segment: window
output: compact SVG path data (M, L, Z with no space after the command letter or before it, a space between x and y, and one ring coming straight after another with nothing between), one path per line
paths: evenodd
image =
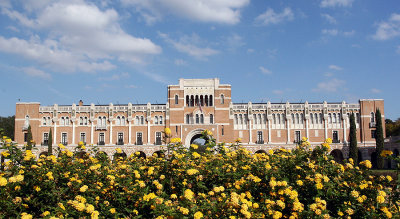
M209 106L213 106L213 97L214 96L210 95L209 102Z
M102 121L102 126L105 127L106 125L106 117L104 115Z
M338 132L339 131L333 131L332 138L332 142L335 143L339 143Z
M83 124L83 117L80 117L79 120L80 121L79 124L80 125L82 126Z
M222 93L220 97L221 101L221 104L224 104L224 95Z
M64 126L65 124L65 118L63 117L61 117L60 122L60 126Z
M376 138L376 130L371 130L371 138Z
M209 105L208 95L205 95L205 100L204 101L206 106L210 106Z
M121 125L124 126L125 124L125 117L123 115L121 118Z
M196 124L199 124L199 116L200 115L196 114Z
M49 117L47 117L47 124L50 125L51 125L51 118Z
M234 116L234 124L236 124L237 126L238 122L238 116L236 113Z
M332 119L332 123L336 123L337 122L336 119L336 113L333 113Z
M337 123L340 124L341 122L341 115L339 112L337 115Z
M158 116L155 116L155 124L158 124Z
M210 124L213 124L214 122L213 114L210 114ZM235 116L236 116L236 115L235 114Z
M176 133L178 133L178 126L176 126Z
M105 133L99 133L99 140L98 145L105 145Z
M138 116L136 116L135 119L135 124L138 125L139 125L140 120Z
M124 142L123 133L121 132L118 133L118 137L117 140L118 138L117 145L124 145Z
M47 121L46 117L43 117L42 120L42 125L45 126L47 125Z
M49 133L43 133L43 145L48 145L49 141L48 143L49 137Z
M296 124L300 124L299 114L296 114Z
M186 124L190 124L190 115L188 114L186 114Z
M295 141L296 143L300 143L301 139L301 132L299 131L295 131Z
M370 119L371 123L374 123L375 121L375 117L374 112L371 112L371 118Z
M141 116L140 121L140 122L143 126L144 122L144 116Z
M140 132L137 133L136 144L139 145L143 145L142 137L142 133Z
M222 136L224 136L224 126L222 126L221 133Z
M319 131L317 130L315 130L315 137L319 137Z
M179 104L178 103L178 95L175 95L175 105Z
M259 144L263 144L264 143L263 139L263 135L262 131L257 131L257 142L255 143Z
M68 143L67 137L67 133L62 133L61 139L61 143L64 145L67 145Z
M186 106L189 106L190 104L190 100L188 94L186 97Z
M319 113L319 120L321 125L323 123L322 119L323 119L322 113Z
M159 116L159 124L163 124L163 116Z
M274 113L272 116L273 125L274 123L276 126L277 122L276 120L276 116Z
M86 143L86 133L81 133L80 136L80 141L82 141L85 145Z
M330 112L328 115L328 124L331 124L332 122L332 116Z
M67 127L69 124L69 117L66 117L65 124Z
M154 144L158 145L161 145L162 143L161 132L156 132L156 143Z
M204 124L204 115L202 113L200 116L200 124Z
M258 124L257 123L257 115L255 114L253 114L253 117L254 125Z
M117 116L116 121L116 126L119 126L121 122L120 116Z

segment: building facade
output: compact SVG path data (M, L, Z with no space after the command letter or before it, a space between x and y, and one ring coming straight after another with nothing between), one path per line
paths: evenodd
M84 105L81 100L79 104L65 105L41 106L40 103L30 102L16 103L15 136L15 141L20 145L26 144L28 126L31 125L33 138L37 145L41 147L43 151L47 148L49 132L52 128L53 136L53 146L62 143L73 148L81 141L89 145L98 145L106 151L116 147L124 148L126 152L141 151L148 155L159 150L163 140L162 132L166 126L172 130L172 137L179 137L185 145L190 145L200 134L204 129L211 130L218 142L232 142L239 137L251 151L264 150L280 147L294 147L303 137L307 137L312 145L320 144L327 138L331 138L333 142L333 149L338 149L346 156L348 152L347 145L349 138L349 118L351 113L356 114L357 135L359 146L367 149L361 152L366 157L370 156L375 145L375 112L379 108L382 114L382 121L384 121L384 101L380 99L360 99L359 103L349 104L344 102L338 103L329 103L325 102L315 103L250 103L233 103L231 97L231 84L220 84L219 79L180 79L178 85L169 85L166 104L148 104L100 105Z

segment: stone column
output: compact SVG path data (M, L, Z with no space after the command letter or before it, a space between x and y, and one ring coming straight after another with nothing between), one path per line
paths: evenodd
M248 122L249 128L249 144L250 144L254 143L252 141L252 121L251 123L252 119L251 121L250 117L249 115L249 124Z
M57 125L55 120L54 125L54 137L53 144L56 145L57 145Z
M308 126L309 122L308 124L309 120L310 119L306 119L305 121L306 129L306 137L309 138L309 124Z
M150 144L151 141L150 138L151 140L150 135L150 120L148 120L147 123L147 144Z
M291 128L290 130L291 120L292 119L288 119L286 120L287 130L287 144L290 144L291 143L290 132Z
M271 143L271 121L269 118L267 122L268 122L268 143Z
M110 140L109 144L112 145L113 144L112 141L112 135L113 137L112 129L113 125L112 127L112 121L110 121Z
M75 121L72 121L72 129L73 127L72 134L72 143L74 146L75 142Z
M131 131L131 122L129 119L128 124L129 128L128 137L129 145L131 145L131 136L132 138L131 134L132 136Z
M343 143L346 143L347 141L347 125L346 121L347 119L347 115L346 115L341 116L345 119L342 120L343 130Z
M326 129L328 129L327 125L328 127L327 120L324 115L324 131L325 139L329 138L328 137L328 130Z
M90 140L91 143L89 144L93 144L94 132L94 125L92 120L91 123L91 142Z

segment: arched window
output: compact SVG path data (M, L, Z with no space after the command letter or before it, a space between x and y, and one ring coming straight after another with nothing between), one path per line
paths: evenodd
M100 125L102 124L102 118L99 116L97 119L97 124Z
M273 124L277 124L276 115L274 114L272 114L272 122Z
M374 123L375 121L375 116L374 112L371 112L371 118L370 119L371 123Z
M137 115L135 118L135 124L138 125L139 125L139 117Z
M204 115L202 113L200 116L200 124L204 124Z
M124 127L125 123L125 117L123 115L121 118L121 125L123 125Z
M253 114L253 117L254 125L257 124L257 115L255 114Z
M194 105L194 97L195 96L191 95L190 104L191 107L195 106Z
M141 116L140 120L141 119L140 121L143 126L144 122L144 116Z
M196 114L196 124L199 124L199 116L200 115Z
M318 124L319 123L318 119L318 115L316 112L314 115L315 124Z
M285 123L285 115L283 114L277 114L281 116L281 123L279 123L284 125Z
M310 113L310 124L314 124L314 121L313 114Z
M203 106L204 106L204 100L203 95L200 95L200 105Z
M102 126L105 127L106 125L106 117L104 115L102 121Z
M189 106L190 102L189 96L187 94L186 96L186 106Z
M337 115L337 123L340 124L341 122L341 115L339 112Z
M65 118L63 117L61 117L60 121L60 125L63 126L65 125Z
M79 120L79 124L82 125L84 124L83 119L83 117L80 117Z
M332 123L336 123L337 122L336 117L336 113L333 113L332 118Z
M332 116L330 112L328 115L328 124L331 124L332 122Z
M243 123L243 117L241 113L239 116L239 124L242 125Z
M69 125L69 117L66 117L65 124L65 125Z
M159 124L163 124L163 116L159 116Z
M205 105L205 106L209 106L209 104L208 95L205 95L205 101L204 99Z
M47 124L50 125L51 125L51 121L52 122L50 117L47 117Z
M300 115L300 124L303 124L304 122L304 117L302 112Z
M46 117L43 117L42 120L42 125L45 126L47 125L46 121Z
M234 122L237 126L238 122L238 115L236 113L234 116Z
M222 93L220 97L221 101L221 104L224 104L224 95Z
M188 114L186 114L186 124L190 124L190 115Z
M322 113L319 113L319 120L320 124L323 124L323 117Z
M175 105L177 105L179 100L178 97L178 95L175 95Z
M214 122L213 114L210 114L210 124L213 124ZM237 119L236 117L235 119ZM235 114L235 116L236 116L236 115Z
M300 124L300 121L299 114L296 113L296 124Z
M158 124L158 116L155 116L155 124Z
M209 102L209 106L213 106L213 97L214 96L210 95Z
M277 120L275 124L281 124L281 114L277 114L277 119L275 120Z
M293 114L291 114L292 120L292 124L296 123L295 122L295 115Z
M121 121L120 118L120 116L117 116L116 121L116 125L119 126Z
M198 106L199 104L199 97L197 94L195 97L195 106Z

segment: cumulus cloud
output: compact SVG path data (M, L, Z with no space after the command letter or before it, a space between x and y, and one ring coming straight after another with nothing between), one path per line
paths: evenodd
M204 44L198 35L194 34L190 35L192 36L186 35L182 36L179 40L175 40L171 39L168 35L163 33L159 33L159 36L166 42L174 47L178 51L186 54L201 60L206 60L208 56L210 56L215 55L219 53L219 51L208 47L209 46L203 47L202 47L198 44Z
M135 11L139 12L148 24L151 24L160 20L167 15L171 15L201 22L212 22L226 24L235 24L240 21L241 9L249 4L250 0L188 0L184 1L178 0L149 0L145 1L141 0L122 0L123 5L133 7Z
M271 73L273 72L268 69L262 66L259 67L259 68L262 74L269 75L273 74Z
M373 35L373 38L377 40L387 40L396 37L400 36L400 14L393 13L387 21L384 21L377 24L377 29L375 35Z
M33 67L24 67L26 68L22 68L22 69L28 76L41 78L44 79L51 79L51 75L50 74L43 71L35 68Z
M144 63L144 59L150 55L155 55L161 53L161 48L150 40L145 38L138 38L127 33L119 26L119 14L113 9L100 10L96 5L79 0L73 1L53 1L48 4L40 4L35 1L29 1L25 7L27 11L18 11L11 8L2 8L2 13L19 22L19 24L29 29L33 33L30 40L15 37L7 38L0 36L0 51L16 54L28 59L36 61L44 66L57 71L65 71L70 72L81 71L85 72L106 71L116 67L110 62L116 60L138 63Z
M290 8L286 8L280 13L276 13L273 9L269 8L264 12L264 13L256 17L255 21L259 24L264 25L277 24L285 21L289 21L294 19L294 15L291 9Z
M312 91L317 92L337 92L345 83L345 81L343 80L338 79L334 78L334 79L324 82L322 82L318 83L316 88L312 89Z
M354 0L322 0L320 4L320 6L324 8L329 7L351 7Z
M342 67L335 65L330 65L329 68L330 69L339 71L342 70Z
M328 14L321 14L322 17L326 19L329 23L334 24L338 23L337 22L335 18Z

